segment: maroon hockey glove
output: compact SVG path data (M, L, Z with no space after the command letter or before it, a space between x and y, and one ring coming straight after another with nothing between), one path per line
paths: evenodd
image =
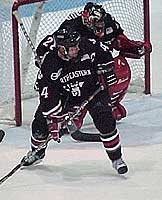
M51 133L54 140L58 142L60 142L59 135L60 123L64 121L65 117L64 115L62 116L57 116L49 115L47 120L48 128L49 132Z
M82 127L83 121L84 118L87 112L87 110L85 109L81 111L78 115L78 116L73 119L73 123L74 122L76 127L78 128L76 129L80 129ZM74 112L80 107L77 106L75 106L69 110L72 112L69 112L69 114Z
M48 121L48 129L49 131L52 135L53 140L57 141L58 143L60 141L59 136L59 124L55 122L54 123L51 119L51 121Z
M151 43L146 42L144 43L143 44L145 51L145 53L151 53L152 51L152 47Z

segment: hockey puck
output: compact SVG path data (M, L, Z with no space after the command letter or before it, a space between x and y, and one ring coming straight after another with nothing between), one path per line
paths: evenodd
M0 130L0 143L2 141L5 135L5 132L2 130Z

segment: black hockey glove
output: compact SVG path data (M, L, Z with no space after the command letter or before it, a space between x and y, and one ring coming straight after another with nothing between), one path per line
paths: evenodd
M97 73L100 77L101 82L104 86L109 87L112 85L115 85L113 84L117 83L117 79L114 69L114 61L112 61L112 62L106 65L103 65L99 66L98 71L97 69Z

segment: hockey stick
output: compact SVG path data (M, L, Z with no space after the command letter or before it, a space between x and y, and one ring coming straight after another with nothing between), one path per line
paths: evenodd
M24 162L22 161L18 164L6 175L0 179L0 185L4 182L10 177L18 170L22 167L25 162L25 159ZM38 147L35 151L31 152L31 155L29 156L33 156L39 151L46 146L48 142L52 139L52 135L50 134L44 143L43 143L39 146Z
M88 99L84 101L83 102L80 106L73 114L69 116L69 118L64 120L62 123L66 123L67 124L80 114L80 113L86 106L98 93L104 89L105 88L101 85ZM10 177L18 170L24 165L25 161L25 158L24 161L22 161L17 165L6 175L0 179L0 184L2 184L4 182ZM34 155L47 145L50 140L54 138L52 136L50 133L49 135L45 142L43 143L39 146L38 147L35 151L31 152L30 156L36 156Z
M104 90L104 86L103 85L99 85L101 86L90 96L89 97L87 100L83 101L79 108L69 116L70 117L66 119L61 123L63 124L67 127L69 127L68 124L70 122L76 117L80 114L80 113L86 106L100 91ZM73 139L75 140L91 142L101 142L100 135L98 134L93 134L81 132L80 130L76 130L71 133L70 133Z
M69 121L70 122L81 113L82 110L84 110L87 104L101 91L104 90L104 86L102 85L100 85L100 86L93 94L88 97L88 99L84 100L81 105L80 105L78 109L75 110L77 111L75 111L71 114L70 114L68 118L64 119L61 123L62 124L64 124L68 126Z
M71 136L74 140L78 141L89 142L102 142L102 140L100 138L100 134L96 133L93 133L83 132L79 130L77 130L71 134Z
M40 69L41 67L41 60L39 56L38 56L34 45L26 30L24 25L19 15L17 10L16 10L12 12L14 13L13 14L15 17L20 26L21 29L28 43L31 48L31 49L34 54L35 59L37 62L39 66Z
M2 130L0 130L0 141L1 143L5 135L5 132Z

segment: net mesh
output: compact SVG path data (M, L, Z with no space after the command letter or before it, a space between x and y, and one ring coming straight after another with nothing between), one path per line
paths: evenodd
M35 47L36 47L43 38L48 34L52 34L67 17L70 13L75 12L81 11L85 5L88 1L77 1L73 0L69 1L59 0L48 0L50 1L30 4L24 5L19 7L18 11L26 30L28 33ZM12 33L11 12L11 6L7 6L2 4L0 7L0 70L1 77L0 92L0 107L6 103L10 103L14 101L14 78L13 55ZM107 1L91 1L102 4L106 11L110 13L121 25L124 30L124 32L130 39L143 41L144 39L143 20L144 16L143 9L143 0L109 0ZM36 76L38 70L34 64L34 56L19 26L20 51L20 55L22 90L22 98L30 98L37 95L33 88ZM144 90L144 60L143 58L139 60L128 59L131 68L132 74L131 86L129 91L136 91L140 92Z

